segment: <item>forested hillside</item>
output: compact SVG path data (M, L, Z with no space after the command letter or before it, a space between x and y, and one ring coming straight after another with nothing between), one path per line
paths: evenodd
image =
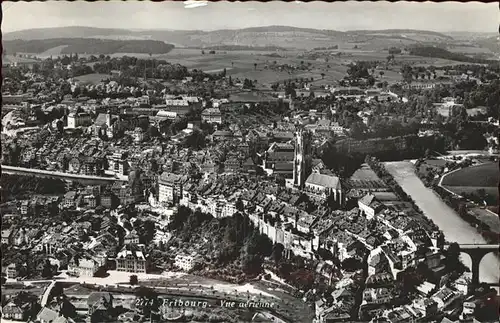
M18 40L3 41L3 46L8 53L13 53L17 52L26 53L42 53L52 48L60 46L66 46L61 51L62 54L78 53L95 54L130 53L141 53L162 54L167 53L172 50L175 46L161 41L147 40L116 40L88 38L52 38L54 39Z

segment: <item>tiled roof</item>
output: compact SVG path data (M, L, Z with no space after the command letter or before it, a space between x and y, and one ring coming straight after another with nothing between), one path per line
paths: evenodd
M360 203L367 206L371 206L370 205L373 201L375 198L375 196L371 194L367 194L359 200Z
M45 307L38 313L37 318L40 320L46 322L52 322L59 316L58 313L46 307Z
M94 292L90 294L87 300L87 304L90 305L94 305L95 303L100 301L103 300L109 303L112 298L112 296L110 293L106 292Z
M104 113L100 113L97 117L95 122L95 126L96 125L100 126L106 124L106 119L107 115Z
M176 174L165 172L161 174L159 178L159 182L172 184L176 184L181 180L181 176Z
M339 178L334 176L325 175L321 174L313 173L306 179L306 184L309 184L321 186L329 188L333 188L338 189L340 186Z

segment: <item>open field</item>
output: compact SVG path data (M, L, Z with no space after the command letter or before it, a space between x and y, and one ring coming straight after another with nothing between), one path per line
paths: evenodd
M489 49L484 47L461 46L457 46L455 47L451 47L447 49L451 52L455 52L465 54L490 54L494 53Z
M331 84L341 79L346 75L347 65L357 61L373 61L386 62L388 54L387 50L363 48L359 43L360 49L353 49L353 43L348 46L339 46L339 50L315 50L309 51L292 49L288 50L265 51L255 50L216 50L214 54L209 54L209 50L204 50L196 48L175 48L169 52L164 54L127 53L118 53L110 54L111 57L133 56L139 58L165 60L170 63L183 65L190 69L196 69L211 73L218 73L226 69L226 73L234 79L246 79L257 80L258 85L268 89L272 83L298 79L313 79L312 84L316 86ZM420 65L433 65L437 66L458 64L459 62L435 58L422 57L407 55L396 55L394 64L380 76L379 71L375 71L376 82L386 81L390 83L401 81L400 69L403 64ZM46 58L50 56L58 56L65 46L57 46L35 56ZM271 68L275 65L286 65L298 67L303 64L309 67L306 71L301 69L286 71L281 71ZM91 55L78 54L82 57Z
M386 186L384 182L378 178L378 177L375 173L367 164L363 164L359 169L355 171L353 175L346 182L347 186L353 189L366 189L381 190L385 190Z
M359 169L355 171L353 175L350 178L350 180L357 180L374 181L378 181L380 180L373 170L366 164L363 164Z
M98 84L99 83L103 80L110 78L110 75L105 74L101 74L93 73L94 74L89 74L76 77L74 79L78 81L84 83Z
M442 184L446 186L478 187L491 187L495 188L498 186L499 178L498 174L499 172L499 167L497 163L486 163L479 165L470 167L462 169L446 176Z
M480 208L474 208L469 210L474 216L482 222L486 224L490 227L493 232L500 234L500 219L498 215L488 210Z
M230 94L230 98L229 99L233 102L256 102L271 101L275 101L278 99L276 98L275 98L270 95L265 95L264 93L266 92L246 92L242 91L242 92Z
M17 55L16 56L7 54L8 55L3 56L2 59L2 63L5 64L10 64L14 63L21 64L26 64L33 63L37 62L37 60L32 58L21 57ZM35 56L37 54L30 54L28 55L33 55Z
M381 51L346 49L307 52L299 50L275 51L253 51L249 50L217 51L211 55L207 49L203 55L201 49L191 48L175 48L167 54L152 55L151 58L158 59L163 59L173 64L180 64L190 69L197 69L210 73L218 73L226 69L227 74L234 78L257 80L259 84L269 85L273 83L304 78L313 78L313 85L326 85L343 78L346 74L348 64L357 61L376 61L385 62L388 54L386 51ZM459 62L440 59L405 55L396 55L395 64L390 70L384 70L384 74L381 78L378 71L374 73L378 81L396 82L401 80L400 69L403 64L408 63L418 65L427 65L432 64L437 66L454 64ZM302 63L310 66L310 70L280 71L270 69L275 64L280 65L286 64L298 66ZM149 58L149 54L118 53L110 55L111 57L132 56L140 58ZM324 58L312 60L310 54L319 52L329 55L327 63ZM334 56L337 52L343 53L340 57Z
M51 56L58 56L63 55L62 52L68 45L59 45L61 46L54 47L48 50L37 55L39 57L43 58L47 58Z

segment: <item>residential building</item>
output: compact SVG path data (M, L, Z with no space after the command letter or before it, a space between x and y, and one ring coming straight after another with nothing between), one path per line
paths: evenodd
M435 301L437 305L438 310L442 310L451 304L452 302L460 297L460 294L454 291L447 287L444 287L432 296L431 299Z
M366 288L363 293L363 305L368 304L382 304L387 303L393 299L393 295L389 290L388 288Z
M21 202L21 204L20 211L21 215L26 215L28 214L29 202L30 201L25 200Z
M97 204L97 200L95 196L93 195L87 195L83 198L86 206L93 209L94 208L95 208Z
M36 319L37 319L38 322L43 323L53 323L59 316L59 314L57 312L46 307L43 307L37 315Z
M170 111L160 110L156 115L155 119L158 121L171 120L173 120L177 118L178 117L178 113L174 111Z
M1 243L4 244L10 244L11 242L12 231L10 230L2 230L1 233Z
M233 138L233 134L232 131L228 131L218 130L212 134L212 137L214 141L218 141L227 140Z
M437 313L437 304L434 300L427 298L419 298L413 301L413 306L417 309L423 312L424 316L429 316L434 314Z
M25 317L25 313L24 309L17 305L13 302L10 302L2 308L2 317L6 319L16 320L21 321L23 321Z
M224 171L227 172L238 172L241 170L242 164L240 160L235 156L229 156L224 163Z
M464 295L468 295L469 288L468 288L472 281L472 273L468 272L464 272L454 283L454 287Z
M107 292L94 292L89 295L87 299L88 311L88 315L91 316L96 312L99 311L107 311L113 308L113 296L111 293Z
M125 245L130 244L138 244L139 242L139 237L136 231L137 230L131 230L124 238L124 243Z
M135 246L128 247L130 248L125 247L122 251L119 252L116 258L116 270L119 271L135 273L146 273L147 265L147 261L142 251L135 248Z
M112 154L108 159L109 166L108 170L120 175L128 175L129 171L129 165L127 161L128 153L124 151L120 152L117 152Z
M182 117L191 111L196 108L201 108L201 102L195 101L188 98L172 98L174 99L167 98L165 101L166 106L166 110L171 112L175 112L178 116Z
M222 124L222 116L221 111L217 108L208 108L203 111L201 115L202 121L209 123L215 123Z
M386 273L390 273L390 267L389 262L387 258L383 253L381 248L377 248L373 250L372 250L368 258L368 276L377 275L377 274Z
M195 257L192 255L182 255L180 254L175 256L175 266L176 266L184 271L188 272L189 271L194 267L195 263Z
M71 208L71 207L75 206L76 194L76 192L74 191L69 191L64 195L63 206L67 208Z
M94 275L102 265L104 265L105 260L87 256L78 259L74 257L68 264L68 271L75 274L79 276L89 277L93 277Z
M134 130L133 135L134 141L138 143L142 142L147 138L147 134L142 128L138 127L137 126Z
M182 176L171 173L164 172L158 179L159 188L158 201L161 203L175 203L179 200L182 195Z
M365 196L358 200L358 206L361 212L366 218L368 220L369 220L373 219L377 212L378 213L383 207L383 205L374 198L376 197L372 194L366 194Z
M16 279L18 275L18 270L17 272L16 264L12 263L6 268L6 275L8 279Z
M113 206L113 197L112 193L108 192L104 192L100 197L100 205L107 209L111 209Z

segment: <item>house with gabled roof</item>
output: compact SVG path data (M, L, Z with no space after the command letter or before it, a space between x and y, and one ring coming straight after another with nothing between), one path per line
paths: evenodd
M89 296L87 300L88 308L88 314L91 315L98 311L107 311L113 308L113 296L111 293L107 292L94 292L89 295Z
M367 194L361 198L358 202L358 206L363 215L365 215L366 219L370 220L371 219L379 212L383 209L383 204L377 201L377 200L373 194Z
M37 321L39 321L41 323L53 323L59 316L59 314L57 312L46 307L43 307L37 315Z

